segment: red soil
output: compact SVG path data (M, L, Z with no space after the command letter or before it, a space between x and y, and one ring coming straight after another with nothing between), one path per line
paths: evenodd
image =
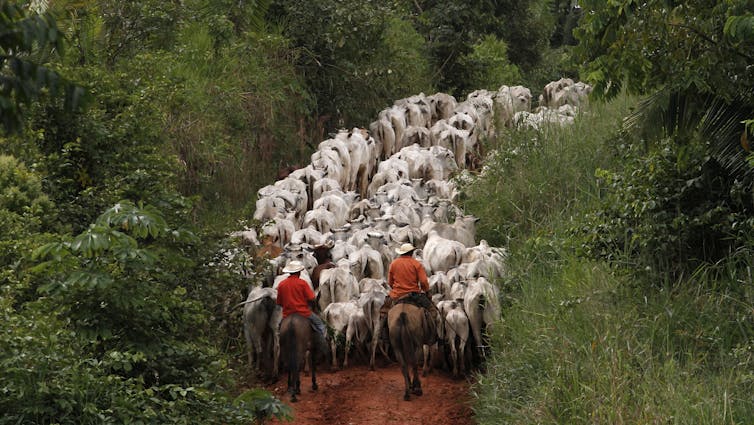
M293 419L291 423L305 425L372 425L393 424L474 425L473 413L470 407L469 382L465 379L454 379L444 372L435 370L428 377L421 377L423 396L412 395L410 401L403 401L404 386L403 379L397 362L384 367L377 367L376 371L370 371L368 366L357 365L332 373L326 369L317 373L318 392L311 392L311 376L302 376L301 394L298 402L292 404L286 390L287 373L283 372L277 382L266 387L293 409Z

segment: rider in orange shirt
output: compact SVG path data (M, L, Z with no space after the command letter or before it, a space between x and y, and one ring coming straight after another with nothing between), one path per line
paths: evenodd
M391 305L400 300L404 300L425 308L431 310L434 306L428 296L429 286L427 275L423 265L412 256L415 248L411 243L402 244L395 252L400 255L390 264L388 275L388 284L391 288L389 295L391 301Z
M300 278L300 272L304 269L304 265L300 262L294 260L287 264L283 270L284 273L289 273L289 277L283 280L279 285L277 289L277 296L276 300L277 304L282 306L283 319L291 314L296 314L308 318L313 328L317 331L314 338L315 344L315 351L322 353L327 353L327 345L325 339L326 329L324 324L319 316L313 312L316 306L316 300L315 295L308 283Z

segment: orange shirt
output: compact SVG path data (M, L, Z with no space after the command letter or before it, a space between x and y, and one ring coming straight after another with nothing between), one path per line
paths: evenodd
M276 302L283 307L283 316L284 318L294 313L308 318L312 313L307 302L315 299L315 296L308 283L297 276L290 276L279 284L277 291L277 297Z
M412 292L427 292L429 288L428 280L425 269L419 261L410 256L400 256L391 263L388 274L388 285L392 288L389 295L392 299L398 299Z

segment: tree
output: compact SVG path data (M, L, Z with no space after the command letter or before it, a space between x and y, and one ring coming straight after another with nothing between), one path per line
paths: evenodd
M752 0L735 0L718 2L711 8L709 1L697 0L680 2L661 0L640 1L628 0L606 2L599 0L587 0L580 3L585 11L582 21L575 32L580 43L578 51L584 64L584 76L595 86L595 92L609 97L619 93L623 86L633 93L649 93L662 88L674 91L683 91L692 87L699 92L718 95L726 99L733 99L754 89L754 70L750 65L753 61L754 40L750 37L734 38L726 35L724 30L730 19L741 23L734 18L750 12L754 6ZM742 25L740 32L742 36L750 26ZM729 30L740 26L728 24Z
M267 19L285 28L284 33L300 53L297 68L306 81L309 90L315 99L318 116L330 121L330 128L337 127L366 126L376 116L376 112L396 100L431 88L430 74L423 42L414 29L403 20L404 7L399 0L384 1L278 0L272 3Z
M17 3L6 0L0 0L0 124L6 132L17 132L22 126L22 107L28 104L38 96L44 88L54 95L61 89L65 89L65 108L71 110L77 106L83 94L83 89L65 82L58 73L43 65L49 54L62 52L62 38L53 17L48 14L41 15L27 10Z
M751 0L718 1L711 7L708 1L697 0L678 2L661 0L641 1L628 0L607 2L590 0L582 2L585 12L576 34L580 42L578 49L586 78L595 88L596 95L610 98L623 90L648 96L626 122L625 140L636 145L634 156L623 163L634 165L615 173L603 173L611 194L605 197L604 210L597 215L596 239L608 234L618 235L616 246L641 259L648 269L677 275L706 262L716 262L734 253L750 253L754 247L746 229L750 229L754 186L754 171L745 160L749 149L744 121L754 115L754 70L751 66L754 43L750 13L754 4ZM663 265L654 263L661 258L671 259Z
M439 89L459 97L479 88L474 79L468 79L469 75L482 72L477 68L482 65L477 61L467 59L478 54L479 47L484 44L489 45L490 35L507 44L508 49L504 57L497 60L508 62L524 71L530 71L539 64L554 25L554 20L547 1L527 1L515 0L497 1L481 0L465 1L413 1L417 15L416 26L428 41L432 64L435 69L436 83ZM497 85L514 84L514 81L503 81Z

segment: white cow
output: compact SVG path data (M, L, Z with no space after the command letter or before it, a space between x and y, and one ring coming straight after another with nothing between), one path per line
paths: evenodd
M386 117L382 117L370 124L370 131L374 138L381 143L382 147L380 158L383 159L390 157L394 152L395 154L396 139L395 131L391 123Z
M337 221L335 215L331 212L323 208L318 208L307 211L302 224L302 228L311 227L324 234L329 232L334 228L339 226L334 225Z
M342 190L340 183L335 179L327 177L317 180L313 183L312 192L311 208L314 202L315 201L320 198L324 192L338 190L338 191Z
M323 320L327 324L331 331L330 338L332 357L332 369L339 369L337 353L337 340L339 336L345 336L349 323L350 317L361 310L356 300L349 300L341 302L334 302L327 305L322 314Z
M382 326L382 321L380 315L380 311L386 300L387 295L387 291L383 286L382 288L372 289L361 294L358 303L362 308L365 319L371 335L370 356L370 366L371 370L375 370L375 356L377 348L380 342L380 337Z
M293 232L290 239L290 243L294 245L304 245L315 246L324 244L327 238L328 237L312 227L305 227L307 228L300 229Z
M395 137L395 145L392 153L398 152L402 148L401 141L407 124L407 120L405 108L395 105L381 111L378 115L378 119L383 119L383 118L391 123Z
M257 371L261 371L263 366L262 355L269 352L272 347L272 374L275 378L278 373L279 343L279 325L282 319L282 309L276 303L277 290L270 288L254 287L249 293L245 302L243 313L244 333L248 349L248 357L249 367L253 369L255 365Z
M330 229L341 227L346 224L349 217L350 206L343 197L331 192L327 192L328 194L322 196L313 203L313 210L322 209L329 211L333 214L334 221L330 223Z
M427 148L432 145L432 142L429 129L423 126L413 125L408 126L403 134L403 138L401 144L403 146L408 146L416 144L422 147Z
M467 280L467 288L463 300L464 311L468 317L472 335L474 336L478 350L482 352L485 344L482 333L483 329L487 329L494 323L499 320L500 314L499 296L497 288L490 283L487 279L481 277L476 279Z
M511 86L504 85L499 88L495 98L495 118L499 124L509 127L513 124L513 118L516 113L522 111L531 112L531 93L528 88L521 86Z
M459 377L459 371L463 375L465 367L464 353L466 344L469 338L469 319L463 309L463 304L453 301L452 307L447 313L444 319L445 340L450 347L451 352L452 368L454 377Z
M264 224L261 229L262 236L261 237L263 243L270 243L280 248L284 248L290 241L294 232L297 230L293 220L285 218L276 217Z
M432 113L431 124L441 120L449 118L452 114L457 104L455 97L454 96L444 93L439 92L428 97Z
M358 281L351 271L351 263L346 259L342 259L336 263L338 267L322 270L320 277L320 285L317 291L318 297L318 304L322 312L330 304L336 302L344 302L358 297L359 291Z
M479 219L471 215L456 217L455 221L451 224L426 221L421 225L421 230L427 234L434 230L442 237L460 242L466 247L471 247L475 246L476 223Z
M447 271L460 265L463 259L463 255L465 251L465 246L460 242L444 238L439 235L437 231L431 230L424 246L422 255L428 267L427 272L430 274L439 271Z
M253 215L254 219L262 222L278 217L285 216L286 210L286 204L284 199L276 197L266 196L257 199L256 204L255 211Z
M365 278L384 279L386 275L385 270L385 266L383 263L381 253L367 244L365 244L349 255L349 261L351 264L351 269L354 273L354 277L358 280Z
M359 281L359 288L361 295L367 292L376 291L382 291L387 292L389 289L385 279L364 278Z
M578 108L588 101L588 97L592 90L591 86L581 82L575 83L571 78L561 78L560 80L551 82L546 85L539 99L540 106L556 109L567 104Z

